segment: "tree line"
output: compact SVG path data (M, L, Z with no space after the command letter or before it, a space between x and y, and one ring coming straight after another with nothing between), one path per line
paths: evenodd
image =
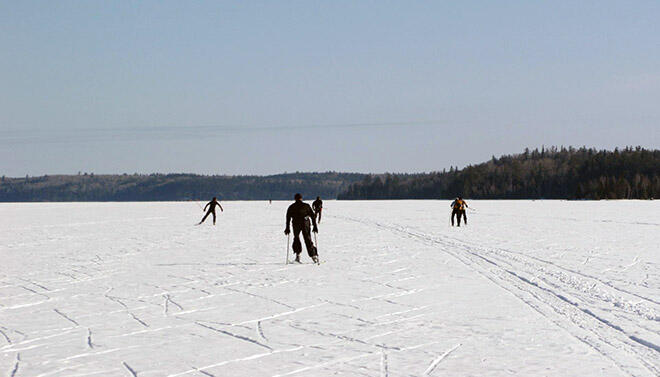
M161 201L206 200L214 196L224 200L290 200L295 192L301 192L308 200L316 197L346 199L446 199L461 195L466 198L491 199L647 199L660 197L660 150L649 150L638 147L612 151L583 148L552 148L527 149L521 154L507 155L461 169L451 167L449 171L415 174L367 174L328 172L322 173L293 173L265 176L237 176L181 174L145 174L102 175L87 174L10 178L3 176L0 181L0 202L73 201Z
M364 178L365 174L327 172L323 173L294 173L264 176L225 176L219 175L209 176L190 174L149 174L97 175L93 174L65 175L50 175L35 177L14 178L2 177L0 181L0 202L81 201L162 201L207 200L214 196L222 200L290 200L296 192L301 192L307 200L319 196L326 198L335 198L351 184Z
M660 197L660 150L649 150L638 147L611 151L588 148L550 148L527 150L520 154L493 157L490 161L460 169L451 168L447 171L418 174L394 174L370 175L355 183L339 195L337 199L446 199L461 195L467 198L486 199L648 199Z

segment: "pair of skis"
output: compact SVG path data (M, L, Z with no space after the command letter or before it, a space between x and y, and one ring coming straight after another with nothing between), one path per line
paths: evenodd
M317 252L316 255L316 264L320 266L320 260L318 256L318 243L317 234L318 233L314 232L315 248ZM289 258L289 252L290 238L290 234L287 234L287 251L286 260L285 264L287 265L290 263Z

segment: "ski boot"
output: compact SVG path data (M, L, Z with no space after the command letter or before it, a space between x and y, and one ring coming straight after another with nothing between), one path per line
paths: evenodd
M315 264L319 264L319 261L318 256L312 256L312 259Z
M300 254L296 254L296 257L294 261L296 263L301 263L300 258Z

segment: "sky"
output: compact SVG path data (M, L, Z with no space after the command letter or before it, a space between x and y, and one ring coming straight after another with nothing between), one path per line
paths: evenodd
M91 172L96 174L131 173L269 174L299 171L422 172L482 162L494 155L518 153L527 148L555 145L608 148L628 146L660 148L660 1L241 1L0 1L0 175L13 176Z

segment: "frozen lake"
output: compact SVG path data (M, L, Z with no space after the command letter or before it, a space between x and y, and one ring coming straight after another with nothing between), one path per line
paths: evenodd
M216 225L193 226L203 214L195 202L141 203L68 203L0 204L0 374L10 376L424 376L660 376L660 201L469 201L468 227L448 227L450 201L388 201L346 202L326 201L318 238L321 266L313 265L303 251L303 265L284 265L287 239L283 234L286 202L224 202Z

